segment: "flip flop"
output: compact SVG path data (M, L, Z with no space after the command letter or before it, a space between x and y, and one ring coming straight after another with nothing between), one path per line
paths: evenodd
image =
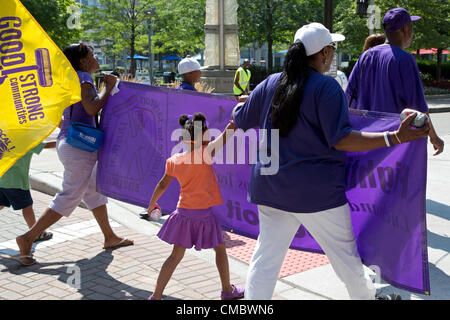
M151 221L151 219L148 214L147 212L145 213L141 213L139 214L142 220L143 219L149 221Z
M124 238L121 240L116 244L112 246L107 247L103 247L103 249L114 249L118 248L123 247L134 245L134 242L131 242L127 243L127 241L131 241L126 238Z
M19 263L23 266L30 266L36 263L36 260L31 257L33 256L29 255L27 255L21 256L19 253L18 255L10 256L6 255L2 255L1 258L15 261ZM31 263L26 263L24 258L29 258L33 260Z
M52 239L53 235L53 233L45 231L43 231L34 242L44 241Z

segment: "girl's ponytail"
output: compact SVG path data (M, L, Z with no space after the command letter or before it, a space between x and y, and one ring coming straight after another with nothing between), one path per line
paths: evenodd
M179 122L180 126L184 129L186 129L190 136L190 140L194 141L201 137L194 136L196 132L203 134L207 129L208 131L208 124L206 120L206 118L204 114L199 112L200 113L196 113L193 115L188 115L184 114L179 117Z

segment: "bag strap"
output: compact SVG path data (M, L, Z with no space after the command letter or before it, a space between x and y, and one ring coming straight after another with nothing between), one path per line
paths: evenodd
M348 108L349 107L350 109L353 102L357 97L358 89L359 88L358 84L361 79L362 73L362 69L364 61L366 60L367 54L365 54L361 63L359 67L359 77L357 81L355 82L355 86L352 91L351 96L351 97Z
M95 116L96 128L99 128L99 121L98 112ZM71 105L70 108L70 121L71 121L73 110L73 105Z

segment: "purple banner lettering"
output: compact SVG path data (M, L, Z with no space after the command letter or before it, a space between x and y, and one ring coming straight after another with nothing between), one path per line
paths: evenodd
M393 285L413 292L424 293L430 291L428 267L425 213L425 194L427 159L425 138L412 143L361 153L348 153L346 166L347 176L347 195L352 216L352 221L359 252L364 264L379 266L381 277ZM182 114L205 113L211 128L223 130L231 116L231 112L236 104L233 98L171 89L166 89L131 83L121 82L119 93L109 99L103 111L101 125L105 132L104 143L99 153L97 187L100 192L110 197L147 208L153 189L165 172L165 160L171 156L171 151L180 141L178 136L173 140L172 133L179 128L178 117ZM256 205L246 202L251 165L247 164L215 164L214 167L222 195L225 204L212 208L224 229L253 238L257 238L259 231L258 211ZM397 129L399 122L396 115L351 111L351 119L354 129L375 132ZM301 227L295 236L291 248L315 252L323 251L305 228ZM179 195L179 184L174 181L158 202L166 214L176 209Z

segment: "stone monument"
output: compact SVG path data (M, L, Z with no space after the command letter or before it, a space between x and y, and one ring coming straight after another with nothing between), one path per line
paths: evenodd
M215 89L213 93L226 94L233 94L233 85L235 72L239 66L240 61L239 41L237 19L237 11L238 7L237 0L206 0L205 40L205 55L204 66L202 69L202 80L209 86Z

